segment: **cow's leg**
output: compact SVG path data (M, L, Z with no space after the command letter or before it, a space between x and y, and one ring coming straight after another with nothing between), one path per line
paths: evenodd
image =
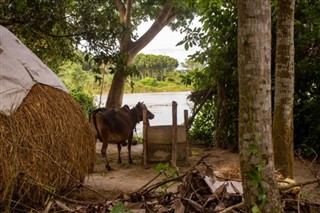
M121 144L124 142L119 142L121 143L117 143L118 153L118 164L122 163L121 158L121 154L120 156L121 150Z
M103 145L101 149L101 153L104 158L105 162L105 165L107 170L111 170L111 168L108 161L107 157L107 153L106 153L108 145L108 142L106 141L102 143L104 144Z
M133 163L131 155L131 147L133 135L133 132L132 132L129 137L128 140L128 160L129 164L132 164Z

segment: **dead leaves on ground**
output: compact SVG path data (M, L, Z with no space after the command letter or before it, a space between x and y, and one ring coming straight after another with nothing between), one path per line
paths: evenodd
M167 178L154 184L149 183L137 191L130 194L121 194L112 201L108 201L102 204L101 203L84 206L69 207L61 202L57 201L51 205L51 210L57 211L59 209L65 212L77 212L81 213L90 212L101 212L142 213L157 212L155 213L173 212L177 213L192 212L202 213L213 212L225 213L226 212L244 212L242 208L243 204L243 190L240 180L234 180L224 179L219 172L214 172L204 161L197 164L194 168L185 173L184 175L170 179ZM282 196L285 212L309 212L311 213L320 212L320 204L308 202L301 199L294 194L287 193L283 193ZM174 192L161 189L162 186L167 186L171 184L180 184Z

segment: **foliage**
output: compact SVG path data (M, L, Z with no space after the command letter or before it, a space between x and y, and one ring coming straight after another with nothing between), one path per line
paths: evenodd
M236 14L235 1L223 1L214 0L210 1L199 1L198 5L203 25L202 31L198 29L192 30L183 42L191 44L196 40L201 46L204 51L194 54L191 59L206 65L203 70L194 70L187 73L183 78L184 83L193 86L195 90L199 90L208 89L213 86L217 89L215 94L216 98L212 107L212 111L215 111L215 120L223 125L220 128L222 132L216 132L222 141L222 146L227 147L230 142L234 144L237 140L238 87L237 82L237 67L236 22L237 18ZM307 157L314 157L314 153L320 153L319 139L320 131L320 126L317 120L320 116L320 108L318 107L320 102L320 73L318 68L320 67L320 57L319 53L320 47L320 14L320 1L296 1L295 26L295 95L294 118L295 134L294 138L296 151L301 154ZM273 7L273 24L275 24L277 10ZM274 70L274 57L271 65ZM201 120L204 119L200 116L195 118ZM207 138L208 141L213 138ZM221 120L217 121L220 116Z
M211 102L206 102L202 109L197 116L197 118L194 122L192 127L189 132L191 141L199 145L212 145L215 132L215 112L211 109L213 109L213 103Z
M215 0L207 1L198 1L199 11L203 28L194 28L183 41L188 47L198 43L202 50L194 55L190 58L197 61L206 66L201 70L197 69L190 72L183 79L184 83L193 85L196 90L208 90L213 87L214 89L213 97L209 100L212 113L214 113L215 128L215 141L218 146L232 150L237 150L237 128L238 106L238 89L237 66L237 14L236 1L219 1ZM206 139L211 145L212 135L208 134L203 135L210 137ZM203 119L201 116L197 116L195 121ZM206 113L210 109L201 109Z
M5 0L0 4L0 24L8 28L15 34L37 55L47 64L55 70L65 60L77 60L79 56L75 54L75 50L80 46L85 50L99 56L110 57L114 55L117 47L116 38L115 34L120 34L122 30L121 26L117 22L118 20L114 13L110 12L109 8L114 6L113 1L99 0L101 1L90 0L86 1L78 0L59 1L51 0L19 1Z
M162 173L168 178L174 178L178 177L178 174L176 170L171 167L170 167L169 163L161 163L157 164L155 168L156 172L161 173Z
M66 62L66 63L62 65L59 69L60 70L58 75L62 80L68 89L71 95L81 106L87 117L88 117L90 111L91 111L96 108L95 104L94 103L94 96L90 93L88 91L88 87L93 80L93 77L89 75L90 74L84 71L83 71L80 64L76 64L71 62Z
M193 18L195 10L194 4L181 0L151 1L139 0L135 1L131 0L118 0L114 1L102 0L97 1L93 0L84 1L78 0L57 1L53 0L20 1L4 0L0 6L0 24L8 28L12 31L34 52L46 63L54 70L65 60L76 60L75 50L79 49L86 54L85 59L88 63L91 57L97 65L107 64L112 65L113 78L109 93L107 106L116 107L122 104L121 99L127 77L135 75L136 69L130 65L135 56L143 48L166 26L170 26L172 30L184 29ZM148 21L153 20L154 22L146 33L139 38L137 34L137 28L141 22ZM165 72L155 78L164 79Z
M111 211L111 213L132 213L132 211L128 210L129 211L125 210L125 206L124 206L123 202L117 202L113 207Z
M147 77L139 81L144 85L151 86L157 86L157 83L155 79L150 77Z
M200 63L199 62L188 59L186 59L185 62L182 62L181 65L183 68L182 72L187 72L197 70L201 70L205 68L205 66Z
M170 167L169 163L158 163L155 168L156 172L164 174L165 178L162 180L164 181L168 179L177 178L179 175L176 169ZM161 187L162 193L167 193L167 190L170 186L167 184L162 184Z
M84 88L84 87L79 86L77 87L71 87L71 89L69 89L69 91L72 97L79 103L87 118L89 117L89 113L95 109L96 107L94 103L94 96L86 91Z
M320 114L320 86L319 88L320 82L320 35L320 1L296 1L295 26L295 79L295 95L294 118L295 142L295 148L298 153L309 158L314 158L316 153L320 153L320 126L319 122Z
M168 76L165 81L157 81L153 78L147 77L143 79L136 81L135 79L134 84L133 91L127 86L125 91L128 92L134 92L138 93L145 92L164 92L185 91L190 91L191 87L190 86L186 86L181 83L181 75L177 72L173 72L168 75Z
M138 54L135 58L132 64L132 65L136 66L137 70L139 70L139 77L141 78L150 77L154 78L158 80L164 80L167 75L178 67L178 60L174 58L167 56L163 55L143 54Z

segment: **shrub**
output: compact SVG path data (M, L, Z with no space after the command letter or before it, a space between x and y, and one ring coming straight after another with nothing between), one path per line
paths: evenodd
M213 144L213 140L215 132L215 116L213 104L212 102L206 102L195 118L192 128L190 130L190 140L199 145L211 146Z
M87 91L82 87L80 86L79 86L69 89L70 95L80 104L82 109L87 117L88 117L90 112L96 108L96 106L94 103L94 96Z
M146 78L140 80L140 81L143 85L150 86L157 86L157 83L155 79L150 77L146 77Z

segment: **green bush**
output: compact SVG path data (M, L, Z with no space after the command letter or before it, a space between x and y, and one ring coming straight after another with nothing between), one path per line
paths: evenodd
M88 117L89 112L96 108L94 101L94 96L85 88L91 83L89 82L93 82L93 77L87 72L82 69L81 64L76 64L71 62L67 62L60 67L58 75L66 86L69 91L70 95L80 104L82 109L87 117Z
M215 132L215 116L213 104L212 102L208 102L203 105L203 106L195 118L192 127L189 132L191 141L196 144L199 145L209 146L213 145L213 141Z
M173 77L168 77L167 76L166 81L171 82L175 82L175 79L171 78Z
M88 117L90 112L96 108L96 106L94 103L94 96L87 91L82 87L80 86L78 86L69 90L71 96L80 104L82 109L87 117Z
M150 77L146 77L146 78L140 80L141 83L146 86L157 86L157 83L155 79Z

